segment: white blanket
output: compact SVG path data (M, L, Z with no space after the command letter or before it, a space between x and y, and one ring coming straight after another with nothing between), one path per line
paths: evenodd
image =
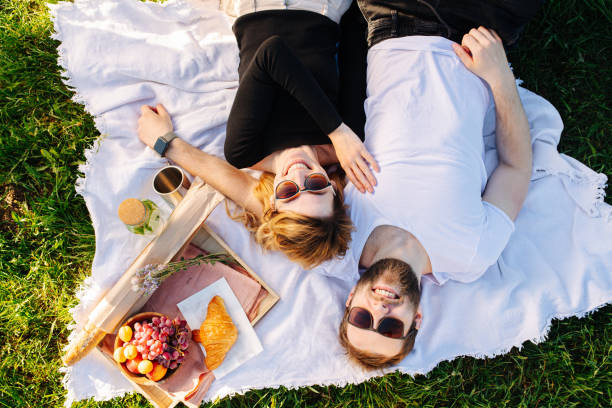
M148 241L130 234L115 215L118 204L126 197L149 197L164 205L150 190L151 175L165 162L137 140L136 129L140 105L162 102L172 115L178 135L212 154L221 155L226 122L237 84L238 53L228 17L215 10L216 2L193 4L186 0L170 0L165 5L128 0L76 0L74 4L65 2L50 7L54 19L61 66L65 69L66 83L76 91L75 100L85 105L103 136L86 154L87 161L76 187L89 209L96 235L96 252L90 277L78 295L81 303L73 311L77 327L103 293L112 285ZM413 352L394 369L408 374L427 373L440 362L465 355L480 357L499 355L528 340L536 342L544 340L552 319L583 315L612 300L612 208L603 202L606 177L555 150L563 127L559 115L547 101L524 89L520 90L534 138L535 165L534 178L523 210L516 222L516 232L497 263L482 278L473 284L448 283L441 287L424 280L422 303L425 318ZM213 399L257 388L357 383L392 370L366 373L348 363L337 341L337 328L343 312L343 303L354 281L354 271L346 270L344 261L333 262L307 273L278 253L262 253L242 227L228 218L222 205L217 208L207 223L279 293L282 299L255 328L265 350L238 370L214 382L206 398ZM66 371L67 407L74 401L92 397L102 401L132 390L128 381L95 351ZM495 165L495 150L487 151L489 166ZM494 148L492 136L487 142L488 148Z

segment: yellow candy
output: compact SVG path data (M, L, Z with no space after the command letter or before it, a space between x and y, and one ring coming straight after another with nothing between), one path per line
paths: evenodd
M118 337L124 342L128 342L131 340L133 332L130 326L124 326L119 329L118 333Z
M138 371L142 374L146 374L150 373L153 369L153 364L151 361L147 360L142 360L138 365Z
M124 353L124 349L123 347L119 347L114 351L113 356L116 362L121 363L122 363L126 361L126 357Z
M131 344L124 348L124 355L127 359L131 360L135 358L138 354L137 347Z

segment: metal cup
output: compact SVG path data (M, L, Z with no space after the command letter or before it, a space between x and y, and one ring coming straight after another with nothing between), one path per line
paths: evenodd
M190 182L184 172L180 167L169 165L159 170L155 175L153 179L153 190L159 195L173 208L179 204L186 193L190 186Z

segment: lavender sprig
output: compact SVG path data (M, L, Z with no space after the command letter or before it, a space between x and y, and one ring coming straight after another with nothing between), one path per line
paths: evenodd
M185 270L189 267L206 263L213 265L217 262L229 263L233 260L230 256L224 253L213 253L215 254L200 255L191 259L184 259L166 264L149 264L137 271L131 281L132 285L132 290L137 292L142 290L145 294L149 295L153 293L167 277L178 271Z

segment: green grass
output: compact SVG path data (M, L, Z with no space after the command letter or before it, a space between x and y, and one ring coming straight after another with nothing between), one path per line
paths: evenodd
M83 107L70 101L71 93L62 83L56 61L57 42L50 39L52 26L42 0L0 0L0 407L61 407L64 397L59 370L61 349L66 342L70 317L68 310L77 303L73 293L88 273L95 249L93 232L83 200L75 194L74 185L84 149L98 137L91 117L84 112ZM355 386L251 391L244 396L221 400L208 406L271 407L313 406L346 407L454 406L589 407L612 406L612 306L608 306L585 318L554 321L547 341L537 345L526 343L523 348L493 359L461 358L441 364L426 377L393 374ZM597 170L612 176L611 91L612 4L606 0L565 1L550 1L527 30L518 49L509 54L517 75L525 81L525 86L546 97L559 109L566 126L560 149ZM143 397L133 395L106 403L80 402L76 407L147 407Z

